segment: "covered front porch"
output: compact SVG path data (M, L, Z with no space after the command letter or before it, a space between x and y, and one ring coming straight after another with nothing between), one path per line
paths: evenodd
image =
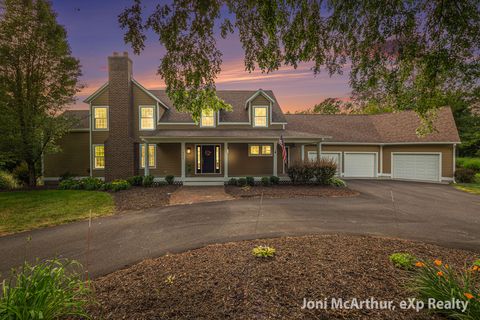
M318 154L321 154L323 139L297 141L285 139L286 151L286 163L284 163L282 155L282 148L279 143L281 137L276 137L268 139L256 138L245 140L217 137L219 138L178 139L167 139L155 137L142 138L146 150L152 150L151 145L155 146L155 165L141 169L141 174L152 175L158 180L162 180L168 175L173 175L176 181L180 181L185 185L222 185L231 178L251 176L257 179L266 176L276 176L288 180L287 171L289 164L303 159L304 146L313 144L317 146ZM146 163L151 163L150 158L152 154L144 153Z

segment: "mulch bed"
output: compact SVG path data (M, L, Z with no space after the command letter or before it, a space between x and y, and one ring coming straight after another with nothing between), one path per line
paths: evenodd
M394 252L409 252L420 258L427 259L439 258L454 266L463 266L465 261L472 262L477 254L461 250L449 249L418 242L363 236L329 235L322 236L290 237L213 245L179 254L167 255L156 259L146 260L129 268L115 272L94 281L93 286L98 304L91 309L93 318L116 319L443 319L423 311L418 313L413 310L351 310L302 310L303 299L322 300L326 298L360 299L395 300L397 307L399 301L414 296L405 289L409 273L393 267L387 257ZM258 245L267 245L275 247L278 253L272 260L252 257L251 250ZM174 276L173 281L166 281L168 276Z
M170 196L179 186L177 185L165 185L161 186L148 188L140 187L132 187L131 189L114 192L112 193L117 211L138 210L168 205Z
M245 187L231 186L229 185L225 187L227 193L238 198L259 197L263 194L264 197L271 198L284 198L319 197L346 197L357 196L359 193L348 188L343 188L326 186L312 185L281 185Z

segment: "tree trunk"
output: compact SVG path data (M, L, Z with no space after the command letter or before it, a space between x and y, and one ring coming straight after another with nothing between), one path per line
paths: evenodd
M27 162L28 166L29 178L29 187L35 187L37 182L36 180L36 176L35 163Z

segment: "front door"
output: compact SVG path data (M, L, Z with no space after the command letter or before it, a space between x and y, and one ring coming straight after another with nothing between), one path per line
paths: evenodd
M202 161L202 173L215 173L215 146L213 145L202 145L201 147Z

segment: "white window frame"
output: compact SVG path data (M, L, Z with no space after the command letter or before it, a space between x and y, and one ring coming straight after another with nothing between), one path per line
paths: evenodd
M147 144L139 144L139 163L140 169L145 169L145 165L142 163L147 159L142 159L142 147L146 145ZM154 146L154 150L153 154L154 164L153 166L148 166L149 169L154 169L156 168L157 160L157 144L149 144L149 146ZM149 161L151 156L149 153ZM148 150L145 150L145 152L148 152ZM146 153L145 154L146 156Z
M156 115L157 111L156 110L156 106L152 105L139 105L138 117L139 119L139 131L152 131L156 129L156 125L157 119ZM153 128L142 128L142 115L141 117L142 109L146 108L144 109L148 108L153 109L153 117L152 115Z
M104 170L105 168L105 148L104 144L94 144L92 145L93 151L93 169L96 170ZM104 166L102 167L97 167L96 164L96 150L95 150L97 146L102 146L104 149L104 154L103 159L104 157Z
M92 120L91 118L92 124L92 130L95 131L109 131L109 118L110 120L109 113L109 106L105 106L97 105L96 106L92 106ZM107 127L105 128L96 128L95 108L96 109L98 108L105 108L106 110L106 114L107 118L106 119Z
M203 111L204 111L203 109L201 115L200 119L200 123L199 123L201 128L215 128L216 126L216 112L215 112L212 110L211 109L213 120L213 125L209 126L206 126L202 124L203 116Z
M253 127L263 128L267 128L269 125L269 106L265 105L254 105L256 106L252 106L252 123ZM265 118L266 119L265 126L261 125L256 125L256 122L255 109L261 109L259 108L266 109Z
M254 143L250 143L252 144L248 144L248 156L251 157L273 157L274 155L274 147L272 144L266 143L260 143L258 144ZM265 146L267 145L271 147L271 153L269 154L263 154L262 152L263 146ZM259 148L259 154L251 154L250 149L251 151L251 146L258 146Z

